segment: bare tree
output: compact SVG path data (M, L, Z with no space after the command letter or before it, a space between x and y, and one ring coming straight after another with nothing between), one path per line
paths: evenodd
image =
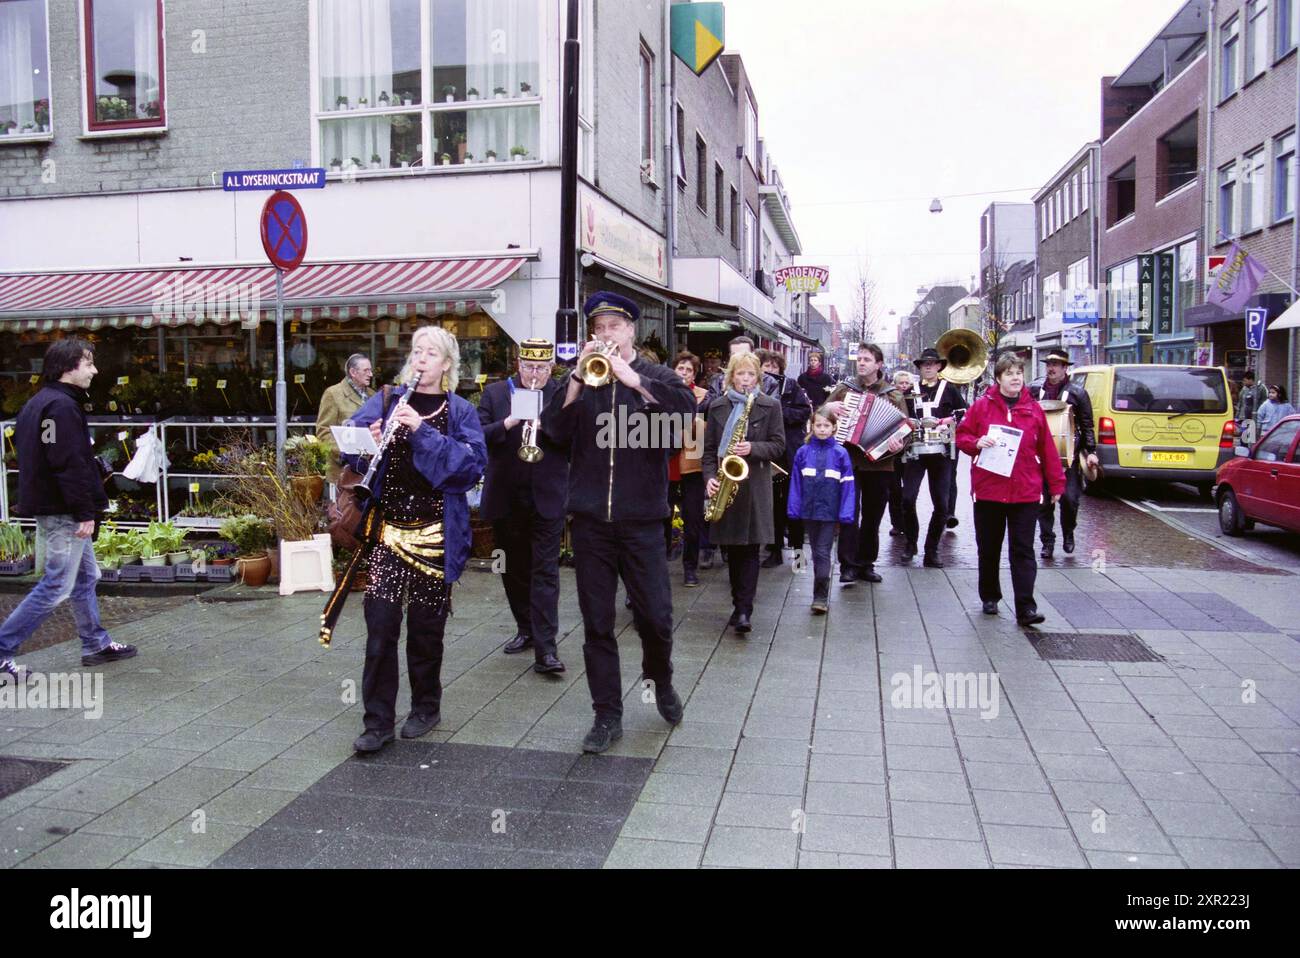
M859 343L873 342L875 338L875 333L881 306L876 282L871 273L869 262L864 258L858 265L858 276L854 286L852 331L854 336Z

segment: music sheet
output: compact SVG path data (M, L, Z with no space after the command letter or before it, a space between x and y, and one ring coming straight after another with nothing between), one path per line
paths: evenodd
M975 466L1008 478L1012 473L1023 435L1023 430L1007 426L991 424L987 435L996 441L997 445L982 450L974 462Z

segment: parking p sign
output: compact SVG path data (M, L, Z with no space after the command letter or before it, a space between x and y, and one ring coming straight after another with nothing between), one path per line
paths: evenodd
M1247 349L1257 351L1264 349L1264 334L1267 315L1267 310L1263 308L1254 308L1245 310Z

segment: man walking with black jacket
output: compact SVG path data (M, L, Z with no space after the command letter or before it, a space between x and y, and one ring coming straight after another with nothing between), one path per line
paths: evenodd
M96 372L91 343L71 337L52 344L44 356L42 389L20 410L14 435L19 467L18 501L15 514L36 517L38 533L45 541L46 562L43 577L0 627L0 674L20 678L23 669L12 659L16 652L63 600L69 600L82 646L82 665L100 665L137 655L135 647L113 642L101 624L95 589L100 576L92 545L96 519L108 507L101 468L93 453L83 403L88 401L87 391Z

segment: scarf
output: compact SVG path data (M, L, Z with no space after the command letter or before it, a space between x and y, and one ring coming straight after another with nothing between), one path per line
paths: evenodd
M745 407L748 398L746 394L741 393L730 387L724 395L732 402L732 407L724 429L722 438L718 452L719 461L726 456L736 427Z

